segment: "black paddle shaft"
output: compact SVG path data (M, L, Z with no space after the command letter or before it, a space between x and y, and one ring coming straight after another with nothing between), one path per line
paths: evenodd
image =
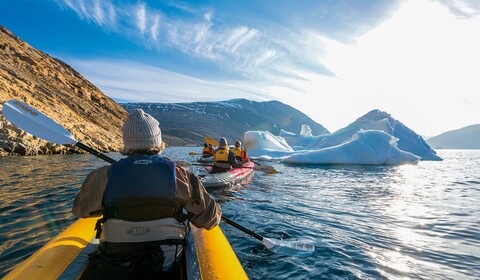
M244 232L261 241L265 238L264 237L234 222L226 217L222 215L222 219L228 224L235 227L236 228Z
M84 144L80 142L77 142L76 145L78 147L100 158L112 164L116 162L117 161L103 154Z

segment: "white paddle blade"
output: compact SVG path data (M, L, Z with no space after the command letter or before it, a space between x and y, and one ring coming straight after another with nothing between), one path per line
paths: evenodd
M313 243L306 241L291 240L291 241L282 240L271 238L265 238L261 241L269 250L286 255L292 255L299 251L309 253L313 252L316 249Z
M270 250L271 249L276 246L276 245L280 243L280 240L267 238L263 238L262 242L266 247L266 248Z
M262 165L255 165L253 168L254 170L259 171L265 172L269 174L273 174L278 173L272 166Z
M4 103L3 108L3 114L6 118L8 120L16 126L29 133L39 138L58 144L75 144L78 142L68 131L45 115L28 105L18 100L9 100Z

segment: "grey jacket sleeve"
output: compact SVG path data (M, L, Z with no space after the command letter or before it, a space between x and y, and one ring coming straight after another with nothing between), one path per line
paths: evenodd
M103 209L102 204L102 199L104 191L105 190L108 177L108 170L109 166L104 166L94 170L86 176L87 177L81 187L80 191L75 198L72 209L73 214L78 218L83 218L101 215L100 211Z
M209 195L200 181L195 176L191 177L190 174L191 172L186 169L181 167L177 167L177 184L176 195L189 215L191 223L200 228L210 229L219 224L222 215L220 205L216 203L214 199ZM196 183L191 182L192 178L196 178L198 185L198 194L195 196L193 188ZM197 195L198 199L194 199Z

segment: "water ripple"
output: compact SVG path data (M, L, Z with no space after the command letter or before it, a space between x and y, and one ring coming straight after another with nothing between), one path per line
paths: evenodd
M289 241L302 240L316 245L312 254L295 254L287 256L269 251L262 243L226 224L221 225L250 279L480 279L480 207L480 179L477 174L480 163L480 151L466 151L440 150L441 162L421 162L417 165L399 166L293 166L271 163L281 173L273 175L256 174L252 183L230 189L217 190L211 193L221 204L225 215L263 236ZM90 170L105 164L89 154L19 158L11 157L0 158L0 189L2 193L0 200L0 277L4 276L10 269L68 226L74 219L70 211L72 201L86 175ZM191 148L167 148L166 157L188 160Z

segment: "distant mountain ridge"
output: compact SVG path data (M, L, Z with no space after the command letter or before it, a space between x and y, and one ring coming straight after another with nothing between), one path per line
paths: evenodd
M120 104L129 112L136 108L140 108L159 120L163 138L171 145L183 145L202 144L205 136L215 138L225 137L232 143L237 139L243 141L244 132L258 130L269 131L277 135L281 129L299 132L302 124L308 124L312 130L312 133L317 135L330 133L327 129L296 109L278 101L257 102L244 99L235 99L227 101L211 102L169 103L128 103Z
M480 149L480 124L475 124L455 130L445 132L437 136L428 139L426 142L434 148L445 149Z
M6 101L12 99L23 101L48 116L71 132L76 139L98 150L105 151L117 151L122 147L121 126L126 115L126 111L70 66L63 62L30 46L5 28L0 25L0 155L28 155L81 152L78 148L52 144L27 134L10 123L2 115L2 104Z

